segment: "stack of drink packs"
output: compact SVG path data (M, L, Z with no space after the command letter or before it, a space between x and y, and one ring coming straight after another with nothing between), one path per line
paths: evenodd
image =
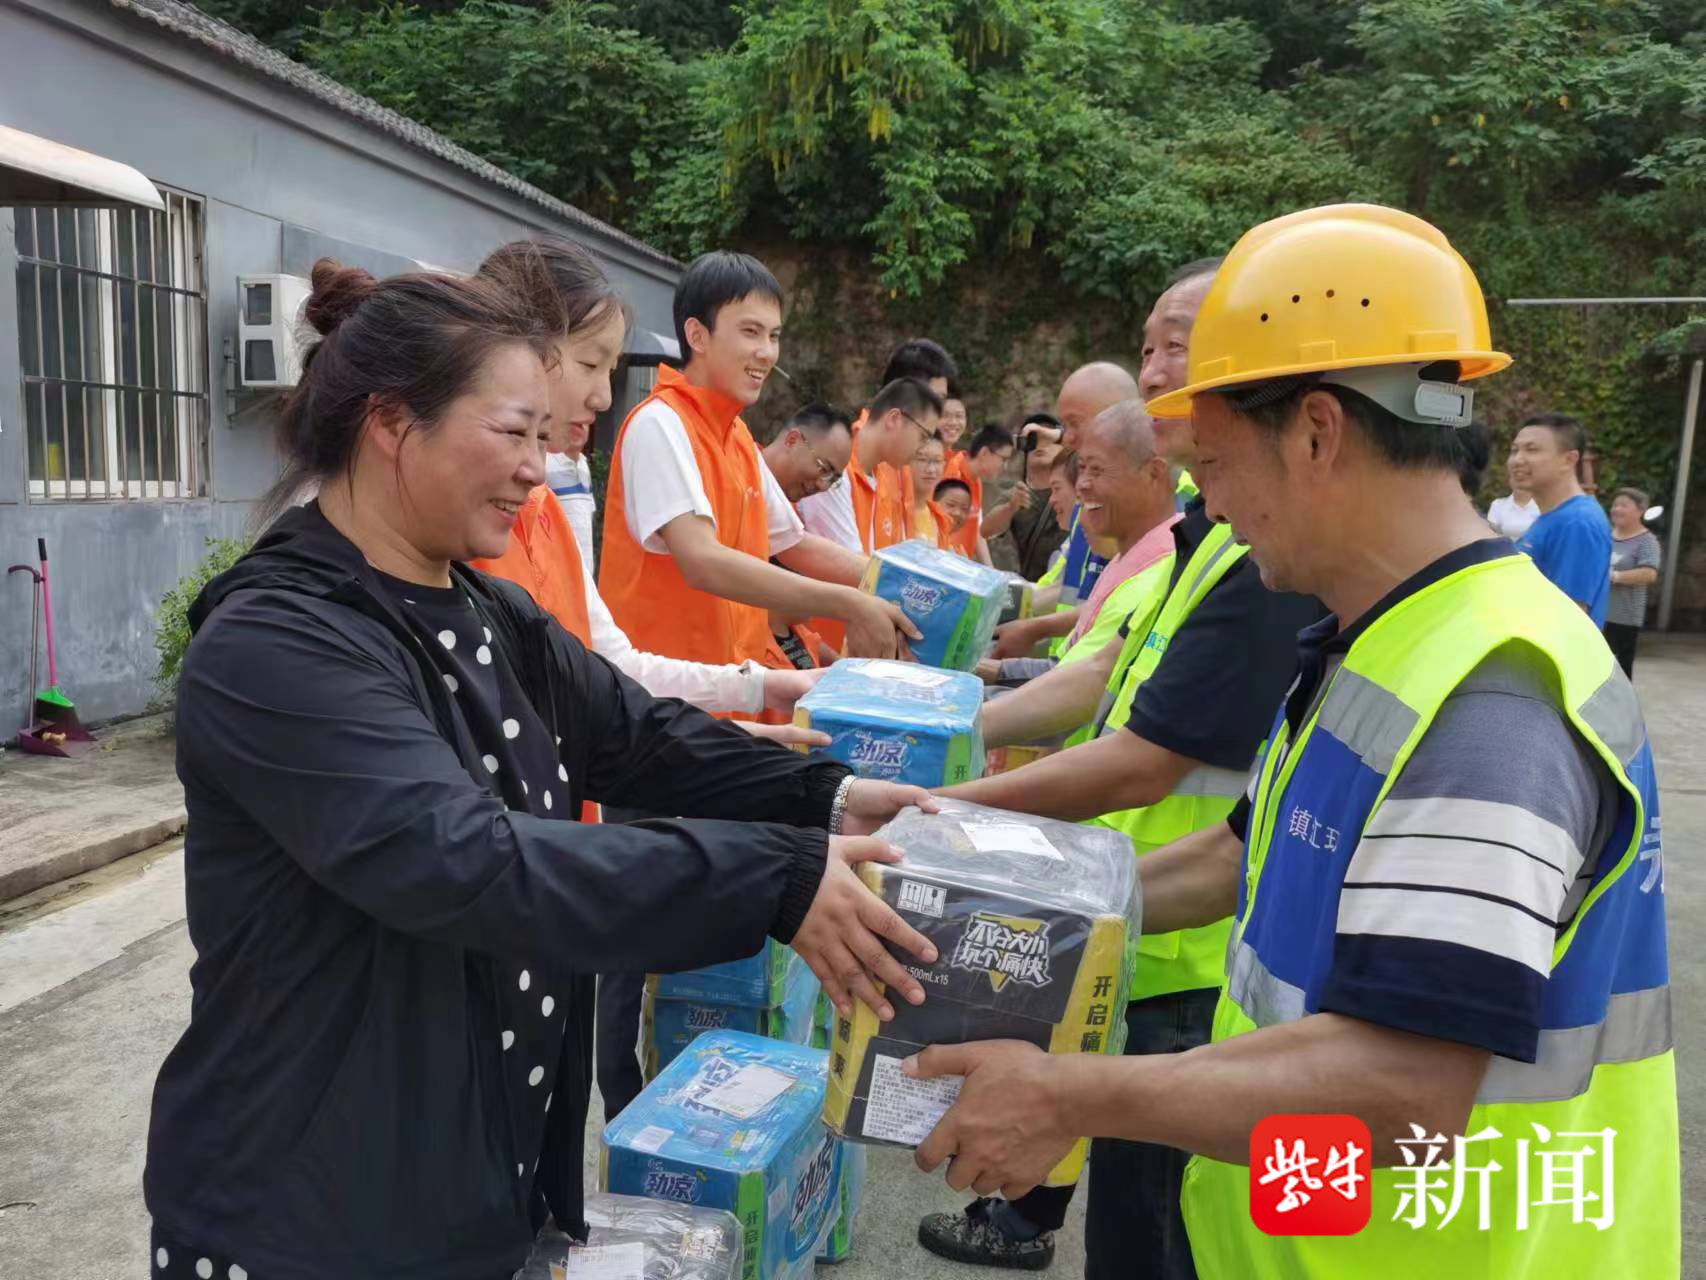
M864 591L897 604L923 634L922 641L908 641L914 656L922 665L971 672L988 647L994 630L1011 601L1008 574L916 539L881 549L872 556L862 586Z
M981 736L982 682L973 675L891 660L845 659L832 665L818 683L796 705L795 724L823 731L832 740L825 753L846 764L861 777L933 787L949 785L982 777L985 757Z
M600 1177L605 1191L733 1212L743 1237L741 1280L801 1280L812 1275L815 1258L834 1232L842 1210L842 1143L826 1131L822 1118L829 1056L823 1051L734 1032L718 1031L699 1036L604 1130Z
M805 1046L812 1038L821 988L814 975L794 951L771 940L753 957L682 973L650 976L644 1009L642 1050L646 1080L654 1079L695 1037L709 1030L737 1030Z
M820 1262L833 1263L842 1261L851 1255L856 1243L856 1220L862 1204L867 1172L867 1150L865 1146L838 1141L841 1149L841 1170L838 1212L817 1256Z
M586 1196L585 1215L591 1231L584 1245L553 1229L541 1232L525 1264L512 1280L739 1280L742 1274L743 1241L739 1222L730 1212L628 1196L593 1193Z
M935 944L940 958L928 967L896 951L927 993L921 1007L895 1000L895 1018L884 1025L863 1004L836 1023L825 1112L827 1126L849 1141L916 1145L925 1138L959 1093L959 1078L916 1081L901 1074L903 1059L930 1045L997 1039L1022 1039L1053 1053L1119 1053L1124 1046L1124 1012L1141 916L1133 845L1120 833L945 800L938 815L907 808L876 834L905 851L901 864L863 863L859 874L902 918ZM1046 1179L1051 1186L1073 1182L1082 1168L1086 1144L1081 1142Z

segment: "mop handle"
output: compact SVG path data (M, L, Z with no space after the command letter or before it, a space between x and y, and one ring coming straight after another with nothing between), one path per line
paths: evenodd
M35 569L26 565L11 565L7 571L9 580L11 574L20 571L28 573L32 579L32 606L31 651L29 683L32 699L40 687L37 682L41 602L41 574ZM33 725L33 711L27 709L24 726L27 730Z
M48 573L48 561L44 538L38 538L38 551L40 560L48 662L49 688L57 688L55 642Z

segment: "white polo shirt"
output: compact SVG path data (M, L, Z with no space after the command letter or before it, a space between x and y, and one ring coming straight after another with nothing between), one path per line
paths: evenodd
M632 536L648 553L669 554L657 531L682 514L697 514L715 523L715 516L685 425L677 412L656 398L639 409L627 426L620 449L624 478L624 513ZM806 529L759 453L760 473L767 516L770 555L781 554L799 543Z

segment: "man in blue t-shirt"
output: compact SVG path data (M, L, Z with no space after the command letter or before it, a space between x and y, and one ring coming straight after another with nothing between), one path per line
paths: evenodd
M1559 413L1539 413L1526 418L1513 443L1509 467L1513 485L1528 489L1542 512L1517 544L1552 583L1578 604L1603 628L1609 599L1612 539L1609 521L1597 502L1583 491L1578 479L1578 467L1587 447L1587 433L1577 420Z

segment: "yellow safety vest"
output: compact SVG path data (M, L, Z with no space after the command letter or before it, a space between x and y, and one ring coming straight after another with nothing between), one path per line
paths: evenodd
M1400 1169L1374 1170L1371 1221L1359 1234L1338 1237L1268 1236L1251 1225L1249 1169L1197 1156L1187 1169L1182 1203L1202 1280L1504 1280L1594 1277L1664 1280L1680 1271L1680 1162L1655 779L1645 728L1634 693L1589 619L1518 555L1461 569L1395 605L1354 642L1294 740L1282 708L1259 768L1246 849L1246 874L1213 1033L1216 1041L1309 1016L1330 962L1339 898L1351 853L1446 699L1486 657L1509 644L1522 645L1549 668L1564 713L1622 788L1619 818L1596 863L1592 888L1554 948L1536 1063L1493 1057L1464 1136L1492 1129L1502 1136L1467 1144L1466 1165L1502 1167L1488 1178L1489 1229L1479 1229L1479 1179L1468 1175L1464 1205L1443 1228L1443 1206L1412 1227L1416 1205L1401 1193L1416 1178ZM1541 1206L1539 1149L1547 1136L1573 1151L1589 1144L1602 1153L1605 1129L1613 1129L1611 1199L1588 1206L1588 1217L1614 1209L1610 1226L1572 1221L1572 1209ZM1526 1229L1518 1229L1518 1170L1526 1164L1531 1176ZM1324 842L1313 835L1324 817L1334 834ZM1446 1169L1443 1202L1452 1199L1452 1172Z
M1235 541L1230 527L1216 524L1195 550L1147 630L1132 627L1122 651L1117 685L1112 681L1095 731L1101 735L1124 731L1139 685L1154 672L1176 633L1206 596L1249 551ZM1139 856L1227 818L1248 782L1244 773L1202 765L1185 776L1168 796L1150 806L1102 815L1093 822L1120 831L1130 837ZM1180 991L1217 988L1222 974L1230 920L1203 927L1141 937L1130 991L1133 1001Z

